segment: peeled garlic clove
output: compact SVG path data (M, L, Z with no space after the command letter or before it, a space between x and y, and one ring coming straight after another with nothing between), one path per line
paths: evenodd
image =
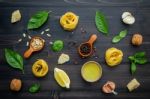
M123 19L128 16L132 16L130 12L123 12L122 16L122 20Z
M134 23L135 22L135 18L132 16L128 16L124 18L123 21L125 24L129 24L130 25Z

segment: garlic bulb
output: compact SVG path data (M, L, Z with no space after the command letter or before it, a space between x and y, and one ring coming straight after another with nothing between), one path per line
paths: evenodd
M129 24L130 25L134 24L135 20L134 16L131 16L133 15L129 12L124 12L122 15L122 19L125 24Z
M131 13L129 12L124 12L122 15L122 19L123 19L128 16L131 16Z

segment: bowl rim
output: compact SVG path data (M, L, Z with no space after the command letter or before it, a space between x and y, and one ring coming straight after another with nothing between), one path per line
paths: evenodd
M102 67L98 62L94 61L88 61L84 63L81 68L81 75L84 80L88 82L97 82L99 79L100 81L100 79L102 76ZM87 65L85 64L90 64L88 63L93 63L97 64L97 66L101 72L99 77L98 77L94 80L90 80L86 79L83 75L83 68Z

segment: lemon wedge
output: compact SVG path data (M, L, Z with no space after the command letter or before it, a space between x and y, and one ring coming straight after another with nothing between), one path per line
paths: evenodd
M58 68L54 68L54 75L55 79L60 86L66 88L68 88L69 90L70 86L70 80L68 76L65 71L62 70Z

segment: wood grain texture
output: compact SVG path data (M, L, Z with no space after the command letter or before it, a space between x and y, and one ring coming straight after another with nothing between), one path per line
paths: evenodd
M145 99L150 97L150 86L149 88L150 80L150 63L141 66L137 66L137 71L135 75L131 76L129 69L130 64L127 57L139 51L144 51L147 53L148 61L150 61L150 35L149 31L150 19L150 1L148 0L63 0L37 0L36 2L32 0L0 0L0 96L4 98L27 99L52 99L51 94L51 90L56 90L59 94L61 99L104 99L108 98L115 99L139 99L143 98ZM17 51L23 55L24 51L28 48L26 46L27 38L20 43L17 43L18 39L22 37L22 33L26 32L27 23L32 14L40 10L47 10L52 12L47 23L39 29L32 31L27 31L31 36L38 35L47 28L50 28L51 38L49 38L45 35L41 36L46 40L46 45L44 49L38 53L33 54L31 58L27 60L24 60L25 73L24 75L19 71L10 68L5 59L4 54L4 48L11 48ZM103 77L98 82L91 84L87 83L81 78L80 73L81 66L87 61L92 60L98 61L102 65L103 71ZM78 55L77 50L77 46L81 43L87 40L92 33L97 34L98 38L94 45L97 50L95 54L98 58L95 58L95 56L85 59L81 59ZM63 30L59 23L59 17L67 11L72 11L80 16L79 23L77 29L72 32L68 32ZM118 66L114 68L110 68L106 65L104 57L105 50L110 47L116 47L124 51L124 55L123 62ZM100 10L106 15L109 22L110 35L107 37L98 32L95 26L94 19L96 10ZM55 66L64 70L69 74L71 81L71 90L66 90L62 89L55 81L53 75L53 70ZM36 61L37 58L41 58L46 60L48 62L50 70L47 76L41 79L34 77L31 71L32 64ZM111 80L116 82L117 86L116 90L119 94L116 96L103 94L101 91L101 87L107 80ZM136 21L134 25L130 26L124 25L121 21L121 14L125 11L130 11L135 17ZM22 79L23 83L22 89L19 93L15 93L11 92L9 88L9 84L12 78L18 78ZM56 53L51 51L50 48L49 42L57 39L62 39L65 43L65 48L60 52ZM133 47L130 43L132 35L138 32L143 35L144 39L143 45L139 47ZM137 78L141 84L141 85L138 89L131 93L129 93L126 87L127 83L133 78ZM128 29L128 33L127 37L123 39L120 43L116 44L111 44L112 37L117 34L124 29ZM17 9L21 10L22 18L20 22L13 24L10 23L11 12ZM70 62L63 65L57 65L57 59L61 53L65 53L69 54L71 58ZM41 91L36 94L30 94L28 91L29 86L35 82L39 82L41 85ZM68 43L73 41L77 42L76 46L69 47ZM81 28L83 28L87 33L81 33ZM77 60L78 64L73 63Z

